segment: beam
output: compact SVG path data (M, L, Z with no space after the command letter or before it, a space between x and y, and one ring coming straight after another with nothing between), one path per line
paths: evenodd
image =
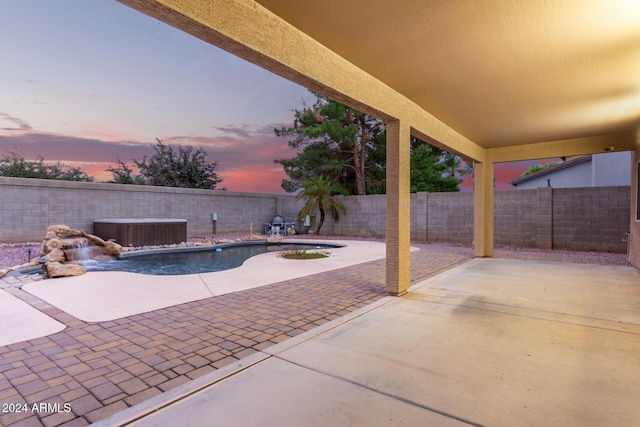
M492 148L487 150L492 162L497 163L524 160L532 160L544 158L562 157L580 155L595 154L613 151L630 151L635 149L633 134L625 132L594 136L536 143L498 148Z

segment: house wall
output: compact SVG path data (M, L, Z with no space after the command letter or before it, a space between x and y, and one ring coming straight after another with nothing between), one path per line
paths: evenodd
M630 186L632 152L627 151L616 152L597 154L592 156L593 167L592 170L592 180L593 186Z
M0 242L40 241L48 224L63 224L93 233L93 220L115 218L182 218L188 221L188 237L207 236L212 233L211 212L217 212L216 234L233 233L262 233L264 223L281 214L287 222L294 222L303 203L290 195L272 195L219 191L92 183L86 183L0 177ZM559 189L544 187L533 190L503 191L495 193L495 244L530 247L625 252L627 248L621 237L629 229L630 187ZM440 241L473 244L473 193L418 193L411 195L411 239L421 241ZM347 213L337 222L328 216L321 233L332 235L384 238L386 230L386 197L382 195L342 197ZM639 234L635 221L635 240Z
M547 186L547 179L551 179L550 184L552 188L565 188L588 187L592 187L592 161L587 161L565 169L561 169L551 173L536 177L517 185L518 190L527 189L534 189Z
M519 189L533 189L547 186L547 179L550 179L551 187L560 188L597 187L626 186L630 186L631 168L631 160L632 152L628 151L616 152L596 154L592 155L591 160L562 169L551 172L521 183L516 187Z

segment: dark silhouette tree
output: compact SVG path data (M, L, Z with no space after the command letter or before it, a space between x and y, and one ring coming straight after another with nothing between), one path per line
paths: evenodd
M141 159L133 159L132 161L139 171L138 175L133 174L133 169L120 159L116 160L116 166L110 166L107 170L113 173L113 182L128 184L139 184L143 183L148 185L187 188L214 189L222 180L216 172L218 165L217 161L211 162L206 161L207 152L201 147L197 149L191 146L178 146L176 150L172 146L164 145L161 140L157 139L157 144L153 146L155 154L149 157L145 156Z
M21 155L15 152L11 152L0 159L0 176L10 177L33 178L73 181L91 182L95 180L80 168L70 166L58 161L58 162L51 164L45 162L43 157L39 156L34 160L27 160Z

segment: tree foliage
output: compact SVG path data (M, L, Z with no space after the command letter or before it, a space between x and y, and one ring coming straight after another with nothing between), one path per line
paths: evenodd
M458 184L461 182L454 176L450 175L444 176L447 167L445 163L441 161L443 157L443 151L419 140L413 139L410 162L410 190L412 193L417 192L450 192L459 191Z
M444 151L439 161L445 165L444 176L450 176L454 177L458 179L459 183L461 183L466 175L472 175L474 170L473 167L473 162L465 161L458 156Z
M135 174L133 170L128 163L122 160L118 157L116 160L116 166L110 165L107 169L107 171L111 172L113 176L113 180L111 182L120 184L124 184L145 185L145 180L143 176L139 174Z
M176 151L172 146L165 145L158 139L158 144L153 146L155 154L150 157L145 156L141 159L133 159L133 164L139 169L139 174L134 174L132 169L127 163L117 158L116 166L111 166L106 170L111 171L114 177L113 182L128 184L143 184L157 186L188 188L214 189L222 180L216 172L218 165L217 161L211 162L206 161L207 152L202 147L195 149L191 146L178 146Z
M290 179L281 181L284 191L293 192L301 188L305 182L313 181L320 177L329 177L330 181L342 185L352 194L384 193L384 160L385 140L383 123L371 116L315 93L316 101L311 107L304 105L303 109L294 111L294 126L274 130L277 136L289 138L289 146L299 151L295 157L286 159L276 159L274 162L282 165Z
M328 177L332 183L340 184L351 194L386 194L386 136L384 122L315 93L317 101L310 107L305 104L301 110L294 110L294 121L292 126L274 130L277 136L290 138L289 146L297 150L296 157L276 159L274 162L282 165L289 178L282 181L282 188L288 192L294 192L303 187L304 183L313 181L321 177ZM471 172L470 168L462 166L462 159L454 155L412 137L411 148L411 191L460 191L458 186L464 175Z
M0 176L11 177L32 178L90 182L95 180L80 168L67 165L61 162L50 164L45 162L43 157L39 156L34 160L27 160L21 155L15 152L11 152L0 159Z
M561 163L559 162L549 162L551 163L543 164L538 164L530 166L530 167L521 174L523 177L539 171L544 170L557 165Z
M329 177L318 176L315 180L306 182L302 191L296 196L295 200L307 199L305 204L298 214L297 220L301 223L306 215L314 216L317 210L321 214L314 234L318 235L325 220L327 211L332 214L335 221L339 220L339 215L346 212L344 205L335 195L339 194L346 195L346 190L338 184L333 184Z

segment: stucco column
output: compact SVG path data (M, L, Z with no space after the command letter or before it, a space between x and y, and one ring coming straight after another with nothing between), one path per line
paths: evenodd
M493 163L488 162L484 163L474 163L474 252L476 257L492 257L494 248L494 178Z
M395 296L400 296L406 293L410 285L410 126L405 122L397 120L386 124L386 150L387 160L386 183L386 288L389 294Z
M629 260L631 264L640 269L640 128L636 134L636 149L632 156L631 179L631 205L630 225Z

